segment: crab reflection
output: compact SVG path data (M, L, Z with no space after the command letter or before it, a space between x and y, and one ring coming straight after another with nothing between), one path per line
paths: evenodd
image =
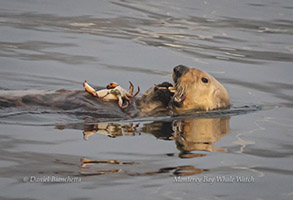
M120 123L108 123L88 124L81 126L57 126L58 129L70 128L79 129L83 129L83 137L86 141L91 138L90 136L97 133L103 134L109 137L114 138L122 136L136 136L141 134L141 132L151 134L159 139L174 141L179 152L179 157L184 158L189 158L202 157L208 155L203 152L225 152L225 149L216 147L214 143L219 141L224 136L230 132L229 117L221 117L219 118L204 118L182 119L170 121L155 121L151 123L146 123L142 125L135 123L124 124ZM160 170L143 172L133 172L133 168L129 167L140 163L127 161L109 160L94 160L83 158L81 159L80 174L85 176L94 175L103 175L117 173L124 173L130 176L152 175L165 173L178 176L188 176L198 174L209 170L207 169L200 169L190 165L160 168Z
M81 127L68 125L64 126L57 126L58 129L70 128L77 129L83 129L83 139L88 140L90 136L97 133L105 135L112 138L123 136L134 136L141 135L141 132L151 134L159 139L166 140L174 140L177 148L180 152L180 156L185 157L200 157L206 154L191 154L192 151L221 152L225 152L227 149L215 147L214 143L218 141L230 131L229 120L230 122L230 117L221 117L219 118L202 118L184 119L169 121L156 121L144 124L140 127L140 123L131 123L127 124L117 123L107 123L87 124Z
M149 176L159 174L169 174L177 176L189 176L202 173L203 172L209 170L194 168L196 167L190 165L171 167L160 168L159 170L155 171L150 171L138 173L139 172L132 172L134 171L130 169L126 166L137 164L135 162L131 162L114 160L92 160L84 158L82 158L81 161L80 170L80 174L84 176L104 175L118 173L124 173L128 175L129 176Z
M98 123L100 124L95 124L88 127L83 131L83 138L88 141L88 137L98 132L98 133L106 135L113 138L121 136L131 136L140 135L140 133L137 133L137 128L139 127L139 123L138 123L134 125L132 123L125 125L118 124L112 123Z

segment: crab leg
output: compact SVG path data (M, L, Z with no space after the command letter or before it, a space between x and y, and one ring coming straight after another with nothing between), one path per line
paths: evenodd
M168 90L173 93L175 93L176 89L175 87L168 87Z
M103 90L96 91L96 96L100 98L103 98L110 94L108 89L101 89ZM105 100L107 100L106 98Z
M95 134L97 131L98 130L94 130L92 131L84 131L83 134L83 138L84 140L88 140L88 137L91 135Z
M175 93L176 89L175 87L159 87L159 86L155 84L155 88L161 90L168 89L170 92Z
M130 86L129 87L129 92L132 96L133 95L134 87L131 81L129 81Z
M95 90L88 84L86 80L85 80L83 84L83 85L85 89L85 91L86 91L94 96L97 96L97 94Z
M140 91L140 87L138 85L138 90L133 96L133 97L137 96Z
M138 96L136 95L140 92L140 88L138 86L138 90L133 96L134 87L131 81L129 81L130 85L129 89L129 93L130 93L132 97Z
M123 106L123 100L121 96L119 96L118 99L118 104L122 109L123 107L123 109L128 107L129 104L127 100L126 103L127 104Z
M126 94L125 99L131 104L132 103L131 98L129 98ZM131 95L131 97L132 97L132 96Z

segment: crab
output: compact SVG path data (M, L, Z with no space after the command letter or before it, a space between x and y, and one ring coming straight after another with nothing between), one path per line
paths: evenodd
M98 132L98 133L109 136L109 137L113 138L121 136L133 136L142 134L138 132L137 133L137 128L138 128L140 124L139 123L135 124L132 123L128 124L124 124L106 123L98 123L100 124L95 124L88 130L84 130L83 133L83 138L84 140L88 140L88 137Z
M134 94L133 95L134 87L131 81L129 81L130 86L128 91L120 86L120 85L114 82L111 83L106 86L107 89L102 89L97 91L88 84L86 80L85 80L83 85L86 91L96 97L100 98L104 101L118 101L118 105L122 108L126 108L132 103L131 99L138 95L138 94L140 91L140 87L138 87L138 91ZM125 100L125 105L123 105L123 103Z

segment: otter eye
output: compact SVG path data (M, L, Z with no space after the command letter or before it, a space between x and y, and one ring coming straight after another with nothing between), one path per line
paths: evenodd
M208 83L208 79L203 77L202 79L201 79L203 83Z

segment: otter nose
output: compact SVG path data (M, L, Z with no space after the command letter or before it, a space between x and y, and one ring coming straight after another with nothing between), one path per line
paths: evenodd
M180 77L188 71L188 67L181 65L176 66L173 70L174 73L177 79L178 78Z

